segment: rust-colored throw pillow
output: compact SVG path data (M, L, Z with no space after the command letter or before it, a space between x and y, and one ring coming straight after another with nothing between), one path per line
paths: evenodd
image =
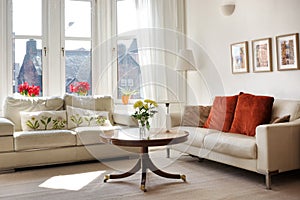
M286 115L282 117L276 117L275 119L271 120L271 124L280 123L289 122L290 120L290 115Z
M186 105L184 111L182 122L182 126L188 126L199 127L197 126L203 127L204 123L207 119L210 112L211 106L191 105Z
M228 132L230 129L233 119L235 111L236 103L237 103L238 95L234 95L236 96L216 96L214 100L212 108L208 118L204 125L204 128L209 128L219 130L224 132Z
M255 130L257 126L263 124L267 124L269 123L271 118L272 110L274 99L273 97L265 96L257 96L250 94L243 94L239 95L235 111L235 113L231 128L229 132L236 133L244 134L250 136L255 136Z

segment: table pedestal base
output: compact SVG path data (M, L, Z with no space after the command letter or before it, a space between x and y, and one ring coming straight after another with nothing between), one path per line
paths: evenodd
M154 173L160 176L167 178L178 179L182 179L185 183L186 181L186 177L185 175L175 174L171 174L158 169L153 163L150 158L148 152L148 147L143 147L143 152L135 166L130 170L127 172L120 174L109 174L105 175L104 180L104 182L107 182L107 180L112 179L116 179L128 177L136 173L141 169L142 169L141 185L140 188L142 191L146 192L146 186L145 188L146 180L146 175L147 169L151 170Z

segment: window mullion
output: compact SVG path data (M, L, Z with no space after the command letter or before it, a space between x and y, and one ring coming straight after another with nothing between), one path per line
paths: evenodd
M49 95L49 91L47 86L49 85L49 78L48 73L49 75L49 70L48 65L49 67L48 54L49 50L48 39L48 34L49 36L48 30L49 32L48 26L49 22L48 7L49 3L48 0L43 0L42 5L42 47L42 56L43 66L42 77L43 93L45 96Z

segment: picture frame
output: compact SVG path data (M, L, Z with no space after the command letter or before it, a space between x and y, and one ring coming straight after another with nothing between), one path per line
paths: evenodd
M254 40L252 42L252 55L253 60L252 62L253 68L253 72L268 72L272 71L272 39L270 38L262 38L264 39L260 39Z
M297 33L293 33L295 34L291 34L276 36L277 60L277 65L278 71L289 70L295 70L299 69L299 34Z
M245 41L243 42L242 42L231 44L231 62L232 72L233 74L242 73L247 73L249 72L249 68L248 49L248 43L249 42Z

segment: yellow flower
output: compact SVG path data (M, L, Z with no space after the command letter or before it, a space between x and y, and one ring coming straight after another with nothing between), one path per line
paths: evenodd
M148 110L149 107L147 103L146 105L145 103L144 108Z
M134 106L135 110L137 108L139 108L143 106L143 102L139 100L140 101L135 102Z
M154 101L149 99L145 99L144 102L147 103L151 104L156 107L159 105Z

